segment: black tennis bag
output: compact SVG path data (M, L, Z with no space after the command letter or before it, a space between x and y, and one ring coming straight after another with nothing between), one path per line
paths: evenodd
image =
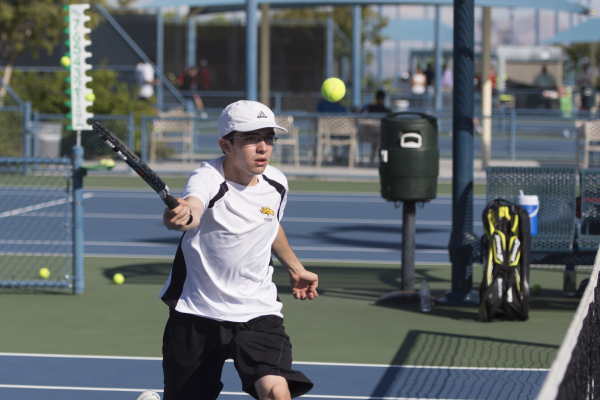
M494 320L527 320L529 308L529 289L530 233L530 221L527 211L518 205L502 199L496 199L489 203L484 210L482 217L485 234L482 239L483 273L483 279L480 290L480 297L479 316L481 321L488 322Z

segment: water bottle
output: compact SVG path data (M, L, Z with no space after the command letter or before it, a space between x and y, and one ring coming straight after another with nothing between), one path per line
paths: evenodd
M431 294L430 289L426 280L422 280L419 292L420 298L420 308L422 312L427 312L431 311Z

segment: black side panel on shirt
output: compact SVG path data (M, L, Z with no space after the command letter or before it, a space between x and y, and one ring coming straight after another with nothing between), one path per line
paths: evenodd
M186 232L184 232L182 236L175 256L171 273L171 278L169 286L161 298L170 308L175 308L182 293L187 274L187 268L181 245L184 236Z
M216 202L222 198L228 190L228 187L225 181L220 186L219 192L217 193L213 199L211 199L209 203L207 208L213 208Z
M268 183L275 188L280 195L281 197L280 205L278 211L277 215L277 219L280 220L280 215L281 205L285 196L286 191L284 186L278 182L275 181L270 179L263 174L263 177L267 183Z

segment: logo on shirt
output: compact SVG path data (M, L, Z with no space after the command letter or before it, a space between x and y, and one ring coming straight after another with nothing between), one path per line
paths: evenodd
M257 118L261 119L259 118L269 118L261 111L260 111L257 117Z
M266 206L261 208L260 212L266 215L267 217L275 215L273 210L272 210L268 207ZM272 221L272 218L265 218L265 221L268 222Z
M274 212L268 207L266 206L261 208L260 212L264 214L273 216L275 215Z

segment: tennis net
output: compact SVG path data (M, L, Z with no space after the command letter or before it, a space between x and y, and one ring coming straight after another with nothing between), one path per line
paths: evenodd
M595 263L587 286L571 324L552 364L550 370L538 395L536 400L550 400L554 399L561 400L600 399L600 289L597 285L600 271L600 251L596 257Z

